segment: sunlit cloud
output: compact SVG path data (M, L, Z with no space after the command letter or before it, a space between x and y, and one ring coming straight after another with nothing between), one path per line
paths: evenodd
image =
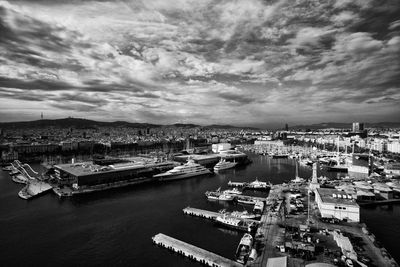
M37 0L33 1L0 1L0 101L8 103L9 110L1 109L1 120L28 119L27 108L39 114L43 110L51 117L71 115L84 117L158 123L180 122L261 125L283 121L291 123L360 120L384 120L400 111L398 104L400 78L400 3L396 0L382 2L377 0L295 1L278 0L272 1L251 0L223 1L166 0L82 1L78 0L62 1Z

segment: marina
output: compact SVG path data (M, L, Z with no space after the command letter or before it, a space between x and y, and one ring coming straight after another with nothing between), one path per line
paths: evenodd
M183 209L183 213L190 216L207 219L216 223L219 221L220 228L215 226L217 224L205 223L200 220L191 219L189 224L188 219L184 219L180 224L179 216L173 219L179 226L189 232L192 225L199 229L205 233L212 233L230 244L224 249L216 244L215 245L209 242L193 241L208 251L234 262L237 257L236 251L244 232L248 232L252 234L253 238L253 247L249 254L247 248L244 259L248 259L247 266L257 266L267 264L269 258L283 255L276 248L276 246L283 246L287 251L291 250L296 246L300 246L302 241L286 241L281 229L283 215L286 209L292 209L289 199L285 200L286 197L290 197L301 196L301 193L288 193L291 186L298 189L304 186L304 182L290 185L273 185L269 191L268 196L261 197L262 192L250 192L254 195L245 194L243 201L248 197L253 205L244 205L239 207L247 207L249 213L256 210L255 207L261 207L258 212L261 216L260 220L245 218L238 218L238 216L246 216L245 212L234 212L230 210L237 208L240 203L225 201L210 202L204 201L204 192L219 185L221 194L229 182L228 177L232 177L232 172L225 175L216 174L216 177L223 177L222 183L212 177L205 179L201 177L183 180L188 187L188 194L192 195L191 183L195 182L199 188L196 192L197 196L195 201L191 204L199 208L188 207ZM162 189L165 187L175 187L181 185L181 182L178 183L152 184L151 190L156 190L156 194L160 197L167 193ZM374 262L385 261L378 253L373 244L369 241L367 251L374 251L374 256L371 257ZM298 169L298 174L294 174L295 167L288 168L291 172L287 179L297 176L307 177L306 169L300 166ZM293 227L301 225L300 221L293 220L297 215L290 215L291 218L285 220L287 225ZM249 178L242 183L250 183L255 181L253 177L261 175L256 172L252 173L252 169L248 169L249 173L245 176ZM331 226L323 225L327 229L333 229L332 227L348 229L359 236L363 238L362 232L350 230L354 228L344 228L340 225L335 224ZM161 228L159 224L152 224L151 231L158 228L160 232L169 232L167 225ZM255 223L258 226L251 231L247 226L240 227L241 223L235 224L239 222ZM175 208L180 208L185 199L179 198L175 206L170 208L169 213L173 213ZM148 192L151 186L134 187L129 190ZM306 210L307 204L306 200L298 201L297 200L295 205ZM192 240L190 235L186 233L179 233L179 238L186 236L187 240ZM175 264L180 261L173 256L170 260L171 264ZM235 194L225 194L235 198L243 195ZM253 155L253 161L257 162L262 162L263 158L256 159ZM191 265L190 261L184 261L181 266ZM286 162L294 161L291 159L278 159ZM244 175L239 173L236 179L240 179ZM313 215L311 217L314 221L319 219ZM271 177L277 177L270 173L266 174ZM43 197L45 199L51 197L51 194ZM312 225L322 225L321 221ZM254 248L259 248L260 246L266 248L261 250ZM159 205L158 201L152 203L157 206ZM211 207L219 212L209 210ZM289 266L297 266L291 264L289 260ZM37 200L39 204L42 198ZM151 250L153 254L158 252ZM273 164L283 164L277 162ZM225 224L221 224L223 220ZM200 260L204 258L199 257Z

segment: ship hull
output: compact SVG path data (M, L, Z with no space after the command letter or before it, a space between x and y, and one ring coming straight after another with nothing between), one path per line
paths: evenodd
M244 232L249 232L249 228L246 226L231 225L231 224L224 223L220 221L216 220L215 223L218 225L228 228Z
M177 175L173 175L159 176L157 177L159 181L164 181L179 180L193 177L203 175L212 173L208 170L205 170L201 172L189 173L181 174Z

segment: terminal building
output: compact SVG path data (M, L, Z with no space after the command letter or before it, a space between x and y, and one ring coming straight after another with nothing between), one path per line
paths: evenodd
M315 200L317 204L322 217L325 218L335 218L341 220L345 220L355 222L360 222L360 208L351 195L349 195L342 191L336 189L324 188L317 188L315 191Z
M89 162L54 165L54 171L55 177L59 185L64 186L69 186L75 190L97 186L102 186L106 187L118 183L124 183L128 184L144 182L152 180L153 175L172 169L175 166L173 162L163 162L159 163L146 160L137 160L129 162L117 163L110 165L100 165L93 162Z

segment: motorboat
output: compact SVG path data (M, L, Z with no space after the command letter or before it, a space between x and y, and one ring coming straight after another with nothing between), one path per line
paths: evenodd
M242 238L237 248L236 253L236 261L244 265L247 263L248 259L252 249L253 242L253 238L250 233L246 233Z

